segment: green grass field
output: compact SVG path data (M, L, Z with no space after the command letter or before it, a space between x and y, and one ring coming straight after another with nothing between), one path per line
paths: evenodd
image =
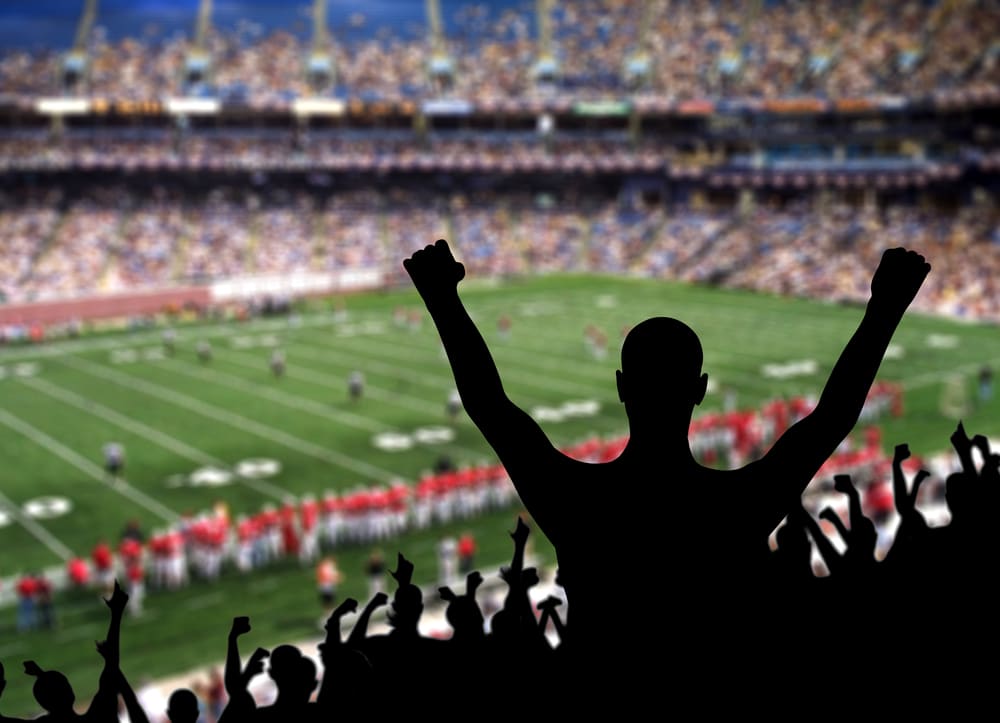
M453 382L430 319L416 332L392 325L392 311L396 306L421 307L415 291L403 290L348 298L349 319L337 323L327 302L310 302L296 327L286 319L179 327L176 356L160 359L160 331L124 332L0 351L0 452L4 460L0 498L0 575L7 590L18 572L60 565L68 553L87 554L102 534L116 540L127 519L138 518L148 533L187 511L207 510L221 498L234 514L255 511L286 496L381 483L397 475L412 481L444 453L458 463L493 459L491 452L467 418L450 425L443 410ZM495 285L466 283L462 294L491 346L510 396L527 410L542 411L542 425L557 445L594 433L611 436L627 429L613 380L622 328L653 315L675 316L689 323L701 336L713 390L703 406L719 408L722 388L735 388L740 407L755 406L770 397L820 391L830 369L861 317L862 309L737 292L617 278L557 276ZM150 593L143 618L125 620L122 664L130 677L159 676L223 658L228 625L235 614L251 615L254 646L316 635L319 610L312 570L290 562L244 578L230 571L213 587L199 582L177 593ZM906 415L883 423L886 445L906 441L918 455L945 449L956 419L941 412L944 396L952 414L962 413L969 433L1000 434L1000 401L977 403L974 377L982 364L1000 365L1000 335L995 328L911 315L901 324L879 377L904 383ZM20 675L20 662L29 658L68 674L82 700L94 691L100 665L92 643L104 635L107 610L90 596L58 599L59 630L17 634L13 607L0 608L0 660L6 664L9 683L2 709L9 714L34 713L28 678ZM476 530L482 567L497 565L509 556L514 509L455 527ZM191 472L206 467L230 468L253 457L277 460L282 468L273 477L214 486L191 484ZM431 582L437 573L434 547L445 528L401 538L395 546L416 562L418 582ZM337 559L346 576L340 593L365 599L365 549L339 550ZM112 439L125 445L128 487L115 489L103 482L101 447ZM590 323L604 329L610 341L608 357L596 360L585 351L582 331ZM762 373L763 365L816 360L816 372L776 379ZM597 401L597 414L554 420L543 414L570 401ZM352 369L362 369L367 379L365 397L356 405L347 400L346 381ZM444 444L415 442L416 431L430 427L451 427L455 438ZM274 343L286 349L288 372L281 380L272 377L267 363ZM194 347L201 338L212 340L215 358L208 366L198 362ZM495 320L504 313L514 321L510 340L499 339ZM382 450L373 441L385 433L408 449ZM551 549L536 532L537 555L551 562Z

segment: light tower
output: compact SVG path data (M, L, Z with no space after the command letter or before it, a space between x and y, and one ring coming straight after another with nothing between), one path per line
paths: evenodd
M541 85L547 85L555 82L559 73L559 69L552 45L552 12L556 0L536 0L536 7L538 34L538 58L533 70L535 81Z
M187 56L185 64L185 84L189 86L203 82L207 79L210 69L211 58L208 48L208 36L211 24L212 0L200 0L196 29L196 34L193 46Z
M314 90L319 91L333 84L336 78L334 60L330 52L330 40L326 20L327 0L314 0L313 9L313 32L312 49L307 61L306 73L311 86Z
M87 50L87 43L97 14L97 0L85 0L83 12L79 20L72 49L63 58L61 79L63 88L67 93L77 88L85 79L88 71L89 61Z
M435 87L439 90L444 90L450 88L454 81L454 62L448 53L444 34L439 0L425 0L425 4L429 30L429 39L431 50L430 58L428 64L428 74Z

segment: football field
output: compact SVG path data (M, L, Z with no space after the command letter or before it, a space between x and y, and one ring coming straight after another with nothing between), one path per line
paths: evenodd
M338 315L329 301L308 302L295 317L178 325L174 355L165 353L160 329L89 334L78 339L0 350L0 529L2 593L8 596L18 573L60 566L72 555L86 556L101 536L115 543L128 520L137 519L147 534L224 501L233 517L288 498L417 478L445 456L458 466L495 460L475 427L462 414L452 421L444 409L454 382L435 330L415 291L406 289L346 297L346 315ZM703 409L720 409L726 392L744 409L778 396L816 394L862 316L863 309L742 292L603 276L554 276L499 284L465 282L461 294L492 350L510 398L538 419L554 444L565 445L592 435L619 436L627 430L614 382L622 330L650 316L674 316L690 324L702 339L710 388ZM123 630L123 668L130 677L161 675L224 656L226 632L233 615L251 615L253 646L316 635L319 612L312 570L289 560L243 578L230 569L213 585L196 581L183 591L149 593L142 618L126 620ZM904 415L882 420L885 446L907 441L915 455L944 450L960 416L970 434L1000 435L1000 400L979 401L976 379L983 364L1000 369L1000 335L997 328L911 314L902 322L878 377L903 384ZM29 684L17 672L21 660L37 657L43 668L58 668L68 675L81 699L93 694L100 665L92 642L103 637L107 610L89 596L57 599L58 630L16 633L14 607L0 608L0 659L8 668L4 712L31 712ZM481 547L477 565L494 566L509 557L515 508L480 519L407 536L383 546L393 569L397 549L415 561L417 582L430 582L437 574L435 544L445 534L472 528ZM345 577L340 593L365 600L367 547L335 552ZM109 484L103 468L102 446L117 441L126 450L125 484ZM601 329L609 340L605 356L584 344L588 325ZM361 400L349 399L347 377L358 369L367 380ZM273 349L284 349L288 369L280 380L268 368ZM398 323L394 310L419 310L420 324ZM536 531L536 555L552 561L551 550ZM195 345L211 342L212 360L199 361ZM509 339L497 330L502 315L511 318Z

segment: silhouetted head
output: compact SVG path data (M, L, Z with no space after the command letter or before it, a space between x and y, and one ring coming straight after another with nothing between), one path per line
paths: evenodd
M171 723L196 723L200 714L198 698L192 690L182 688L174 691L170 696L168 702L167 716Z
M685 422L685 430L693 408L703 400L707 386L707 375L702 373L703 352L700 341L692 329L678 320L666 317L652 317L631 328L624 342L621 354L621 369L617 373L619 398L625 405L631 423L640 425L649 423L668 424L672 421Z
M25 666L25 672L36 678L33 688L33 693L36 700L43 709L54 714L63 714L71 712L75 699L75 695L69 682L63 674L57 671L44 671L33 661L26 661Z
M279 695L284 703L291 702L296 703L307 702L310 695L318 683L316 675L316 665L310 658L303 656L301 652L297 647L290 645L280 645L271 651L270 657L269 674L274 681L279 691Z

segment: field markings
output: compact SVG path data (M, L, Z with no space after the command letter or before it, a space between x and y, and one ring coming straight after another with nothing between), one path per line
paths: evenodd
M174 437L94 401L49 382L31 378L22 382L38 391L106 421L128 431L133 432L166 449L197 464L228 469L229 465L221 460ZM241 483L275 499L284 499L291 495L290 491L262 480L250 479L237 475L236 479Z
M52 437L3 409L0 409L0 422L43 447L97 481L110 490L133 501L166 521L173 522L180 518L175 512L135 487L122 480L114 484L109 482L103 469Z
M405 408L418 413L437 417L441 415L444 404L434 405L424 400L405 395L396 395L366 381L364 387L364 394L374 399ZM286 365L285 374L289 377L337 390L346 391L347 386L345 381L325 373L294 365ZM241 352L234 352L223 357L238 365L248 368L258 368L257 364L243 357L235 358ZM343 415L345 419L353 417L370 428L375 422L369 418L336 409L335 414ZM321 360L321 358L313 355L313 359ZM386 431L383 424L380 431ZM301 354L306 359L309 355ZM359 369L366 368L358 365Z
M516 369L512 370L508 368L501 373L502 378L524 386L550 391L559 391L576 396L582 395L588 398L594 398L596 390L593 386L567 381L563 378L553 379L543 378L537 374L520 372ZM402 362L413 363L413 351L422 354L427 360L436 359L449 369L447 360L442 360L440 354L422 344L409 343L401 339L387 341L366 338L354 342L354 346L366 346L381 345L381 350L372 352L383 356L391 356L397 358ZM563 376L567 370L565 364L555 362L547 367L554 370L558 369ZM601 404L610 403L610 398L600 398ZM520 366L538 366L540 365L524 363ZM493 351L499 356L499 347L495 347ZM408 350L401 350L400 346L406 346Z
M213 369L206 369L194 366L191 362L191 368L182 368L175 365L168 367L170 371L214 382L232 389L260 397L340 424L376 434L394 431L384 424L366 416L330 408L325 404L297 395L252 383L240 377ZM448 449L479 458L483 457L483 452L454 443L444 443L436 446L442 449ZM312 381L327 386L335 386L322 376L315 372L312 376L323 381ZM255 363L232 360L231 363L257 368ZM293 369L287 369L286 374L293 377ZM440 416L441 409L434 407L434 412ZM298 374L299 378L306 379L305 372ZM420 409L421 414L428 414L427 409ZM366 384L365 393L369 393L369 388ZM338 383L335 388L342 388Z
M380 482L390 482L400 477L388 470L359 460L335 450L326 448L276 428L242 416L163 386L75 357L60 358L60 362L94 376L108 380L117 385L138 391L191 411L266 440L275 442L301 453Z
M561 403L542 400L523 395L518 388L513 394L520 405L532 409L557 407L575 400L565 400ZM586 417L595 425L606 428L605 432L611 430L616 434L620 432L622 424L618 419L604 413ZM449 370L445 372L448 376L444 377L434 372L423 375L399 372L401 379L412 375L418 377L424 376L444 379L444 388L455 388ZM412 365L414 361L413 354L405 352L401 355L397 347L392 351L368 352L374 354L380 354L382 358L393 355L397 356L401 361ZM573 389L576 397L584 396L588 402L594 399L597 390L590 386L575 385ZM517 385L526 383L524 374L508 373L501 375L515 383L507 385L507 389L516 389ZM552 386L542 376L531 374L532 386L547 389ZM618 402L607 399L599 402L601 409L613 408ZM434 355L433 352L425 349L421 346L410 346L413 351ZM367 339L363 341L355 341L355 345L368 343Z
M956 366L903 379L904 389L918 388L935 384L953 377L976 372L986 365L993 367L1000 365L1000 356L983 362L974 362Z
M181 604L182 608L188 610L195 610L209 607L223 601L227 596L222 592L213 592L198 596L190 599Z
M0 507L16 521L30 534L45 546L64 562L70 560L74 555L71 549L33 519L22 511L20 507L0 491ZM7 413L0 409L0 422L4 421L3 415Z
M747 372L742 366L735 365L720 352L706 353L706 361L710 366L725 370L724 378L737 380L741 385L769 393L773 391L774 386L763 381L759 375ZM576 364L563 367L565 373L593 377L599 374L606 374L590 366L579 364L580 360L557 350L551 350L549 355L558 355L571 360L575 360ZM745 345L736 350L731 351L728 355L758 360L774 361L774 354L750 352ZM940 374L940 363L911 359L905 363L908 369L918 366L933 369L929 374L934 375ZM720 324L718 318L714 317L704 323L729 329L746 330L746 325L728 322ZM600 312L587 305L568 302L570 306L581 308L585 314L603 316ZM803 331L796 336L814 339L827 339L826 333ZM550 335L571 338L555 329L551 329ZM552 366L552 362L536 360L536 364L544 366ZM755 332L747 337L760 338L761 334ZM907 376L899 376L900 380L907 384ZM525 344L514 344L513 346L524 348ZM787 325L782 324L781 329L787 331ZM839 357L840 349L833 353ZM502 347L496 346L498 353ZM832 365L837 359L831 359ZM845 344L849 337L845 337ZM762 336L770 338L767 334Z

